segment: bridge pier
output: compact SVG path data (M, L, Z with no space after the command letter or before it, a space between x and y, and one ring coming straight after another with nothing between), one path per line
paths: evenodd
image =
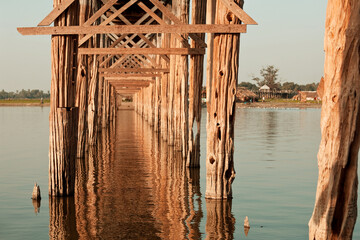
M78 109L75 105L77 62L77 48L78 40L77 36L52 36L51 49L52 69L51 90L50 113L49 120L50 124L49 163L49 195L54 196L68 196L74 194L75 178L75 162L77 154L77 137ZM68 12L62 14L54 23L55 26L69 26L78 24L78 4L73 4L68 10ZM62 2L59 0L54 0L54 6L57 6Z

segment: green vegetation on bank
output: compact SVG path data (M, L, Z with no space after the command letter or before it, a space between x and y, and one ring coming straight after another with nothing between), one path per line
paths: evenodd
M20 99L21 101L33 99L39 99L43 98L45 102L45 100L50 98L50 93L49 91L45 92L41 90L36 89L32 90L29 89L27 90L22 89L21 91L11 92L7 92L3 89L4 90L0 91L0 100L11 100Z
M266 85L270 87L270 89L283 90L296 92L301 91L316 91L319 84L319 83L302 84L298 84L293 82L288 82L281 83L278 79L278 75L279 69L278 69L272 65L268 65L270 66L265 67L260 70L260 77L255 77L253 74L252 79L256 84L249 82L242 82L237 86L241 87L245 87L250 90L255 92L258 91L261 86Z

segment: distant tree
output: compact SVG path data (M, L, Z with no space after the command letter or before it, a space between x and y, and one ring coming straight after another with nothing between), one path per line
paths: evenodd
M284 82L281 87L281 91L282 90L298 91L300 88L301 87L297 84L293 82Z
M260 72L261 77L257 77L253 76L252 80L256 82L258 87L260 87L266 84L267 85L271 88L274 89L279 89L281 85L279 81L278 83L278 73L279 69L276 68L272 65L270 65L266 67L261 69Z
M248 82L240 82L242 83L238 84L238 87L244 87L248 89L249 90L253 91L257 91L258 89L258 88L255 84Z
M6 91L2 89L0 92L0 99L38 99L42 98L46 99L50 98L50 93L48 90L47 93L45 93L41 90L36 89L34 90L29 90L31 89L25 90L23 89L20 91L17 90L14 94L14 92L6 92Z

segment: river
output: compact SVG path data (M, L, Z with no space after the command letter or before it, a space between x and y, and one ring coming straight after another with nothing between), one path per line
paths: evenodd
M129 110L118 111L116 121L109 129L103 131L96 146L90 147L88 157L84 160L77 160L76 197L54 199L48 197L48 152L49 130L48 123L49 107L0 107L0 239L217 239L293 239L308 239L308 223L314 206L317 176L317 161L316 157L320 140L320 109L237 109L235 139L235 162L236 178L233 184L233 201L211 201L205 199L206 109L203 109L203 116L201 132L201 168L190 170L183 166L180 153L167 146L137 114ZM40 207L30 199L33 186L36 181L41 186L42 198ZM243 227L245 216L249 216L251 228L246 234ZM353 239L360 239L360 224L356 224Z

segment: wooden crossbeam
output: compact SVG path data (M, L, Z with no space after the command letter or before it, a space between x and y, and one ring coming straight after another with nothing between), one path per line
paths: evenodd
M152 77L147 77L149 78L143 77L119 77L115 75L113 76L108 76L104 77L104 79L109 81L110 80L120 80L135 81L151 80L153 80Z
M81 26L70 26L48 27L23 27L17 28L18 32L23 35L70 35L93 34L105 34L110 33L121 34L144 33L228 33L226 34L235 33L246 33L247 28L245 24L230 24L193 24L189 25L146 25L124 25L102 26L91 26L87 27Z
M103 22L99 25L101 26L105 26L113 20L120 14L130 7L133 4L138 0L131 0L127 2L127 3L114 13L108 18ZM79 46L80 46L84 43L89 39L91 38L94 33L89 33L89 34L79 40ZM114 31L113 33L115 33Z
M135 72L142 73L147 72L158 73L162 72L163 73L169 73L170 70L166 68L130 68L99 68L98 71L101 72L113 73L128 72Z
M133 77L140 78L148 78L157 77L161 77L161 74L147 73L131 73L126 74L120 73L99 73L100 77L110 77L127 78L135 78Z
M168 8L164 6L162 2L158 0L150 0L150 2L157 6L162 13L177 25L185 25L182 21L171 12ZM180 32L183 33L189 33L189 36L195 41L202 47L206 47L207 46L205 42L201 39L201 37L194 33L188 32Z
M53 22L76 0L64 0L49 13L38 25L39 26L48 26Z
M239 5L232 0L221 0L222 3L245 24L252 25L257 25L257 22L252 19Z
M118 1L116 0L111 0L106 3L95 13L82 25L85 26L90 26L92 24L100 17Z
M156 16L155 12L150 9L144 4L141 2L139 2L138 5L140 7L146 12L161 25L169 25L157 15ZM183 44L184 47L190 47L190 46L186 39L182 36L179 34L175 34L177 35L173 35Z
M205 54L205 49L203 48L117 48L113 49L101 48L79 48L78 50L78 54L83 55L91 55L95 54L99 55L106 54L127 55L138 54L146 55L150 54L157 55L201 55Z
M105 80L110 83L129 84L142 84L155 83L155 80L128 80L113 78L115 79Z
M150 86L150 83L134 84L125 84L113 82L110 82L110 84L116 87L146 87Z

